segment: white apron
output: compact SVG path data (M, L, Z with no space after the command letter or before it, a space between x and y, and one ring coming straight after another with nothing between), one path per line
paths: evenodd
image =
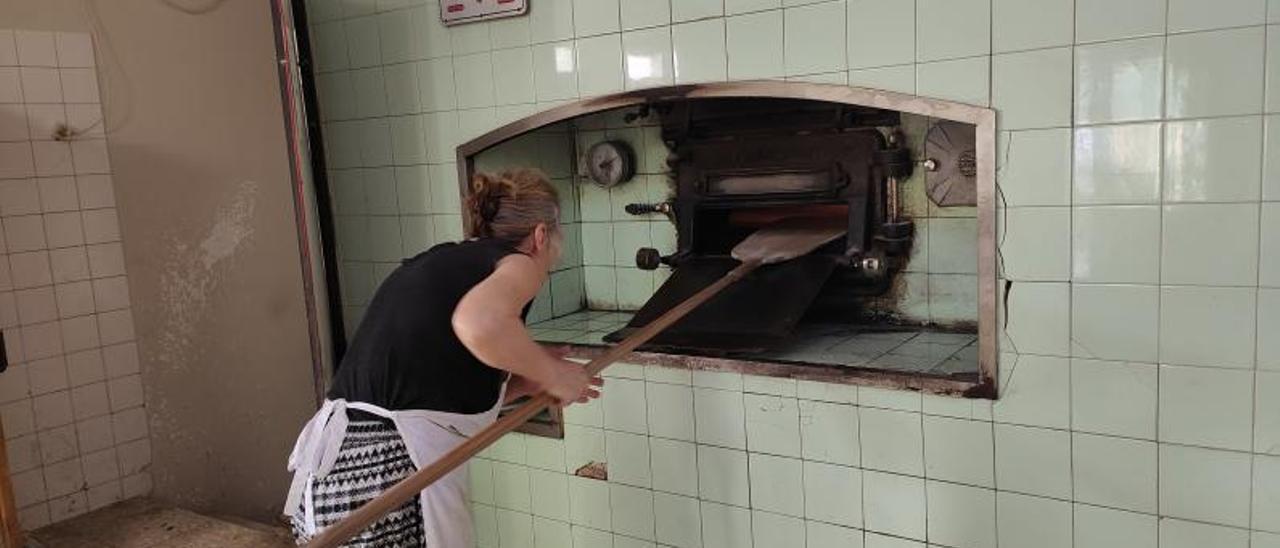
M309 535L317 534L311 501L310 479L325 477L334 467L348 425L347 408L355 409L390 419L403 439L414 466L420 470L495 421L504 401L506 386L504 381L494 407L481 413L461 414L427 410L391 411L368 403L327 400L302 430L288 462L288 468L294 475L284 510L287 515L293 512L305 498L305 532ZM465 463L420 492L419 497L427 548L473 548L473 528L469 504L467 467Z

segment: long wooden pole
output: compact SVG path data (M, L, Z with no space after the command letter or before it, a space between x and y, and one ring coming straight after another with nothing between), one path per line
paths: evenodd
M395 509L505 435L536 415L556 401L543 391L480 432L460 444L435 462L402 480L337 523L324 529L307 544L307 548L334 548L360 532L386 513ZM626 356L734 282L742 278L762 264L757 259L742 263L718 280L676 306L584 366L591 376L597 375L608 366Z

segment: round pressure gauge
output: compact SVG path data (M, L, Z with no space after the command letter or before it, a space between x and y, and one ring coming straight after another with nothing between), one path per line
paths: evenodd
M586 163L587 173L596 184L607 188L630 180L635 174L635 158L633 150L627 142L615 140L598 142L590 147L586 155Z

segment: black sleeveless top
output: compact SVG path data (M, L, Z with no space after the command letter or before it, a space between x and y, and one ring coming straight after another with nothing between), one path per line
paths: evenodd
M518 251L508 244L497 240L482 239L456 243L440 244L404 262L386 278L375 294L338 369L328 396L333 399L370 403L391 410L424 409L469 414L482 412L494 407L507 372L483 364L459 341L452 327L452 316L459 302L468 291L491 274L501 258Z

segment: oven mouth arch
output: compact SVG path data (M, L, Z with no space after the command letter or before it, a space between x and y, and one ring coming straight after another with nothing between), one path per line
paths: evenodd
M475 168L476 158L481 152L531 132L579 117L625 108L654 107L673 102L736 98L741 99L785 99L817 101L887 110L974 125L976 129L975 159L977 206L978 332L978 358L979 382L965 391L965 395L995 399L997 395L997 314L995 136L995 111L986 107L889 91L833 84L757 80L681 85L649 88L574 100L512 121L459 144L456 149L459 195L466 197ZM939 392L913 382L904 382L900 386ZM464 226L468 222L465 209L462 213ZM955 393L954 386L944 392Z

